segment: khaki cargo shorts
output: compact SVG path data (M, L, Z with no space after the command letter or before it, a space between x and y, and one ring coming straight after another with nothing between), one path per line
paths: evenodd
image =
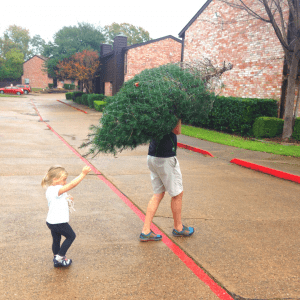
M150 176L154 194L159 194L167 191L172 198L180 194L183 190L182 179L182 175L180 169L179 163L176 157L172 157L166 158L150 156L148 154L147 159L147 163L149 168L151 172Z

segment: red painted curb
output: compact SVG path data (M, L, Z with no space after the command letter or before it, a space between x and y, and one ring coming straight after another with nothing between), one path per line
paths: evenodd
M78 108L75 107L62 101L58 100L57 101L59 102L69 106L84 113L87 114L87 112Z
M177 143L177 146L180 148L182 148L193 151L194 152L200 153L206 155L210 155L208 156L214 157L210 152L194 147L184 144L180 143Z
M235 158L230 161L230 162L241 166L265 173L273 176L287 180L294 181L292 182L300 183L300 176L295 175L291 174L281 171L266 167L262 166L252 163L238 159Z
M163 236L162 240L165 245L188 267L202 282L206 284L217 297L222 300L234 300L231 296L212 279L181 249L152 223L151 228L154 231L158 234L160 234ZM48 128L78 157L93 170L99 179L103 181L135 214L144 222L145 217L144 213L140 211L138 207L137 207L120 191L107 179L92 165L83 157L70 145L49 125L43 120L40 114L32 100L31 100L35 110L39 116L41 121L45 123Z

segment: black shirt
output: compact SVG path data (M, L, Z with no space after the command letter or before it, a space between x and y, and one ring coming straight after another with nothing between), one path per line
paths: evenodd
M159 141L152 139L150 143L149 148L148 155L158 157L172 157L176 156L177 144L177 137L172 131L171 133L164 135L162 139Z

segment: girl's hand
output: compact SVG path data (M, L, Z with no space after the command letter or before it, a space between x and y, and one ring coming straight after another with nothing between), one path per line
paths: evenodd
M82 170L81 174L70 182L71 183L66 184L59 190L58 195L59 196L64 193L67 192L77 186L85 177L91 170L91 168L87 166L85 166Z
M91 170L91 168L87 166L86 166L82 169L82 173L85 175L87 175Z

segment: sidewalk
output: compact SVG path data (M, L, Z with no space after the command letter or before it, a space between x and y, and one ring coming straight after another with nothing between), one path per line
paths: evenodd
M196 234L187 240L176 239L171 236L172 226L172 217L168 195L162 202L154 219L155 224L187 253L216 280L238 299L300 299L300 266L294 262L300 260L300 244L298 230L300 223L300 210L299 205L300 185L294 182L281 179L241 167L229 162L234 158L243 159L261 164L269 162L269 154L254 152L193 139L181 135L178 139L182 144L186 141L190 144L211 152L215 157L206 156L184 149L178 149L178 156L184 180L183 220L184 224L195 227ZM125 151L117 155L117 158L101 154L94 159L89 160L138 207L145 213L152 192L146 160L148 145L139 147L133 151ZM276 157L276 161L290 160L286 157ZM277 164L272 167L280 168L288 164ZM87 117L94 114L93 110L88 111ZM288 168L284 168L284 172L293 172ZM80 153L84 153L84 149L78 149ZM59 131L64 130L57 124ZM69 140L74 146L79 145Z
M171 242L170 247L164 242L140 244L138 237L142 227L142 222L137 213L121 199L123 194L138 211L145 212L152 192L148 169L146 163L147 145L139 147L133 151L125 151L115 156L101 154L94 158L88 157L86 161L100 172L101 176L90 175L72 192L76 211L71 218L77 237L68 254L75 262L68 270L53 269L51 262L51 237L44 223L46 210L44 192L40 186L40 180L51 164L62 164L68 169L71 179L78 174L85 163L78 155L86 153L78 147L86 140L89 126L98 123L101 114L85 107L87 114L56 101L64 98L28 97L20 103L18 99L0 102L0 114L1 118L0 135L2 146L0 150L0 179L1 197L0 250L7 255L0 257L0 299L123 299L127 300L154 299L180 300L201 299L205 300L232 299L224 293L217 295L205 280L200 280L185 262L189 258L204 270L236 299L300 299L300 293L300 250L299 229L300 223L299 184L250 170L230 163L233 157L263 164L269 163L277 169L285 166L284 172L299 172L299 161L273 160L268 155L216 144L179 135L179 142L203 149L212 153L214 157L205 156L185 149L178 149L178 156L184 180L184 198L182 216L185 225L195 227L195 234L188 239L175 238L171 234L173 226L169 195L164 198L156 214L154 230L160 230ZM188 258L180 258L173 250L178 244ZM40 121L40 116L53 130ZM118 194L109 186L113 186L118 190Z
M239 159L262 166L289 173L295 175L300 176L300 158L291 157L280 155L255 151L248 150L225 145L215 143L187 136L179 135L178 142L192 146L209 152L216 158L229 162L234 159ZM299 153L300 151L300 145L299 147Z

